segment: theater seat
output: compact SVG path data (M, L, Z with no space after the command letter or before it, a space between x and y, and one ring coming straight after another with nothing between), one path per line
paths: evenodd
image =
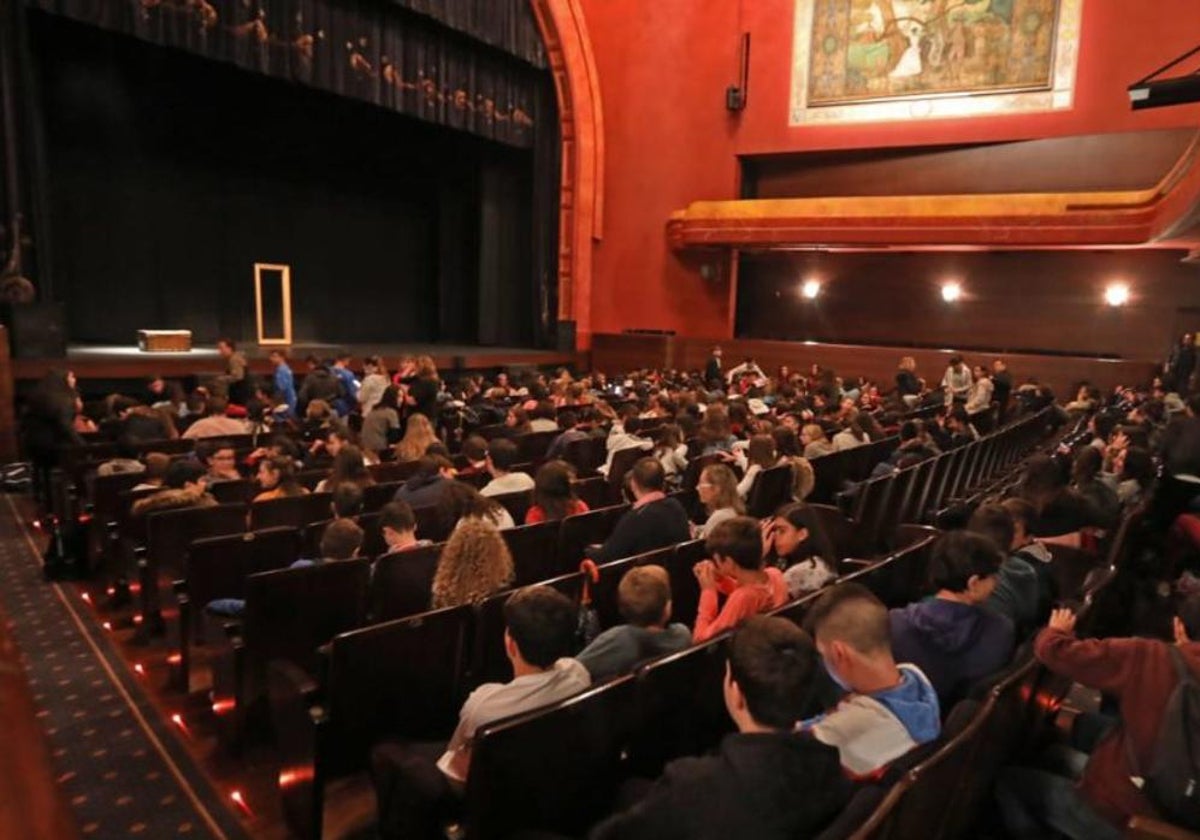
M523 832L551 832L578 837L610 810L618 785L624 776L623 761L634 697L634 677L625 677L596 687L555 705L484 726L476 733L466 791L466 829L470 840L490 840L518 836Z

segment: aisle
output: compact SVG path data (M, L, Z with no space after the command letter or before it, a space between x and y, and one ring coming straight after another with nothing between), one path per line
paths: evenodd
M220 801L172 732L168 731L146 695L74 587L44 582L36 544L17 512L24 500L8 496L0 509L0 601L20 649L39 717L48 737L59 784L70 803L84 837L210 838L247 838L238 818Z

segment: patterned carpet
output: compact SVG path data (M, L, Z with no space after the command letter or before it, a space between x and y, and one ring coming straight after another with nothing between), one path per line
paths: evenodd
M244 838L248 836L236 815L217 796L160 717L74 587L45 583L37 547L23 526L11 496L0 507L0 602L23 656L39 718L48 736L57 776L85 838Z

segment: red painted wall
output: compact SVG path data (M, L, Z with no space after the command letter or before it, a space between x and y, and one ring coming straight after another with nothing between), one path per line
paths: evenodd
M1195 0L1086 0L1074 108L1068 111L1006 117L902 122L814 128L788 127L794 0L582 0L597 65L606 119L605 232L594 253L593 330L598 333L634 328L674 330L682 335L719 337L733 334L727 268L716 281L700 278L701 256L682 262L665 244L664 227L670 213L695 200L738 198L737 155L842 148L992 141L1200 124L1200 106L1131 112L1125 90L1127 85L1200 42L1200 11ZM746 30L752 35L749 105L741 115L732 118L724 108L724 89L737 79L738 34Z

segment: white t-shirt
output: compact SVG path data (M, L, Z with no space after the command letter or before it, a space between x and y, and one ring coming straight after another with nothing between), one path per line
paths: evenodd
M452 782L465 783L469 769L471 749L475 733L480 727L489 723L563 700L588 688L591 683L590 675L581 663L571 657L556 660L553 667L543 672L518 677L507 683L490 683L482 685L473 691L461 708L459 722L445 752L438 761L438 767Z

